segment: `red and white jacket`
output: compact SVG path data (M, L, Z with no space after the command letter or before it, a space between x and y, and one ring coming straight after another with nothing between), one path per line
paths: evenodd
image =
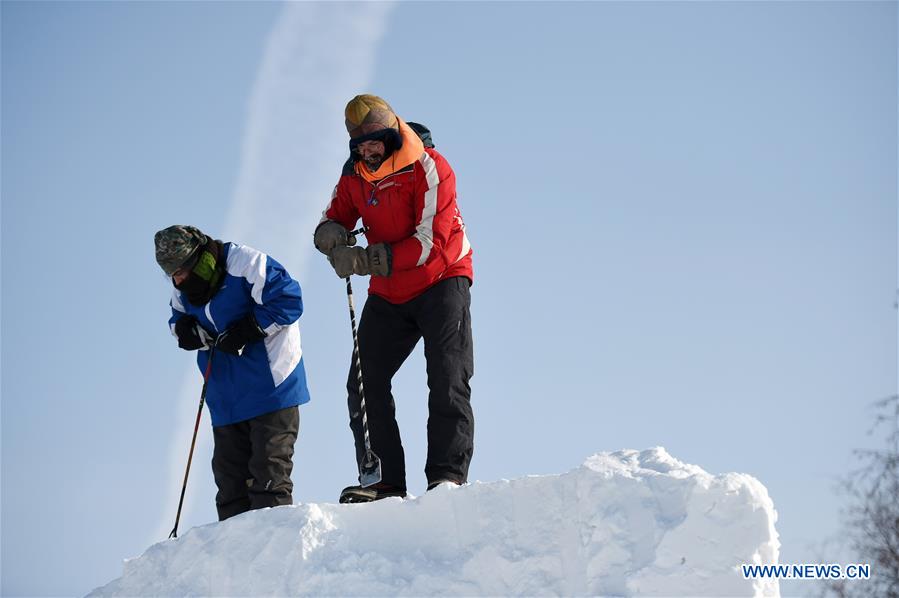
M369 244L384 242L390 244L392 252L392 268L390 276L371 276L369 292L395 304L407 302L445 278L459 276L473 280L472 250L466 235L464 223L456 201L455 174L446 159L433 148L425 148L418 136L401 120L399 129L404 141L401 149L388 157L377 172L370 174L359 161L344 169L321 221L336 221L348 230L353 230L360 217L367 228L366 238Z

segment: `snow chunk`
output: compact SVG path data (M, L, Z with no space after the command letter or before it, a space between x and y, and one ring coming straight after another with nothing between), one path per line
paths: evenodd
M191 529L180 538L153 545L139 558L126 561L123 576L90 595L255 595L697 595L772 596L780 594L776 580L743 580L740 564L776 564L778 557L776 512L764 486L748 474L714 475L673 458L661 447L640 451L629 450L592 455L581 467L561 476L537 476L457 487L442 486L422 497L353 505L306 504L249 512L224 522Z

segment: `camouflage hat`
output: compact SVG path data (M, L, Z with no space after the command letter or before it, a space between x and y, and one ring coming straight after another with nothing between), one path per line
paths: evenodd
M200 230L195 227L186 225L173 225L156 233L154 238L156 261L169 277L177 270L183 266L193 257L197 249L207 243L208 239Z
M399 126L396 114L386 101L375 95L364 94L355 96L345 107L345 124L351 138L355 138L385 129L391 129L398 130Z

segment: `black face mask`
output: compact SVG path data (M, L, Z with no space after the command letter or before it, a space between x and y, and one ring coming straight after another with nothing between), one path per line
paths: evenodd
M224 270L219 258L221 254L221 243L217 241L210 241L202 250L199 259L185 280L179 284L174 285L187 299L193 306L201 306L207 304L219 289L224 279Z
M190 303L195 306L202 306L209 302L212 297L211 286L209 282L204 280L192 271L183 282L174 286L181 291Z

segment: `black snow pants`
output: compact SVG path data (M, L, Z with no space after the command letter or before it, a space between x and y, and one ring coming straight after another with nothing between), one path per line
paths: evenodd
M473 453L474 418L470 400L471 390L469 382L474 370L470 309L470 283L467 277L452 277L435 285L417 297L403 304L393 304L375 295L368 296L361 316L358 334L362 366L367 418L372 448L382 463L382 482L406 490L406 479L404 453L395 414L395 402L391 391L393 377L419 341L423 337L429 390L427 431L428 447L425 471L428 482L445 479L463 483L467 481L469 466ZM355 440L357 463L361 463L365 453L356 365L353 359L347 383L350 424Z
M217 487L216 504L220 521L253 509L292 504L292 482L290 478L293 466L292 459L299 426L299 409L295 406L258 416L252 419L228 425L213 427L214 445L212 468Z

